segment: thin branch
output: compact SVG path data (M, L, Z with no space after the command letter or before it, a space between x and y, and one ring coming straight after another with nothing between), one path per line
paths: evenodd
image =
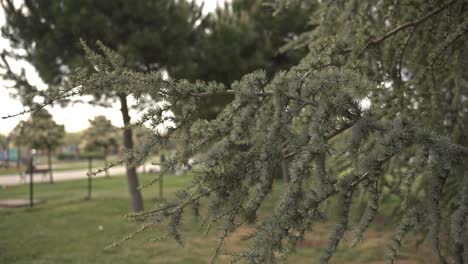
M76 86L65 90L55 97L47 100L46 102L40 104L36 104L32 106L31 106L27 109L23 110L20 112L14 114L10 114L5 116L2 116L1 119L6 119L22 115L28 113L34 113L46 107L51 105L57 101L57 100L62 99L68 98L73 96L80 95L80 91L74 91L74 93L72 90L80 86ZM70 91L72 91L70 94L66 93Z
M411 27L415 27L420 24L424 22L446 9L453 4L459 0L453 0L432 11L413 21L404 23L391 30L385 34L377 38L371 40L364 46L359 54L359 56L363 54L365 50L371 46L374 46L379 44L384 41L388 38L396 34L401 31Z
M399 80L400 82L404 81L402 79L402 67L404 55L406 48L410 40L414 34L414 33L416 30L417 26L414 26L410 33L407 37L403 45L399 60L398 68Z
M223 90L225 91L206 92L194 93L190 93L191 96L198 97L220 96L227 95L235 95L235 91L233 90ZM265 91L267 92L257 92L256 95L260 97L273 95L273 93L271 92Z

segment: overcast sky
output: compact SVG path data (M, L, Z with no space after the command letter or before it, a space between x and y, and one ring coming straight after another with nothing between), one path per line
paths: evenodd
M79 103L65 108L55 107L48 107L56 122L65 125L66 132L75 132L85 129L89 124L88 119L91 119L98 115L104 115L111 120L114 125L118 126L122 126L122 118L117 104L112 108L106 108L93 106L86 104ZM7 90L5 87L6 83L0 79L0 117L20 112L23 108L21 104L18 100L11 97L12 90ZM12 69L18 71L22 68L25 68L28 80L39 87L46 87L37 74L33 67L24 62L18 63L11 63ZM8 134L14 128L19 121L27 119L29 115L22 115L22 116L5 119L0 119L0 134ZM225 0L195 0L198 2L205 2L204 11L209 12L215 9L217 4L222 4ZM0 50L9 48L9 41L0 37ZM0 27L5 23L3 11L0 7ZM133 112L131 116L138 116L138 113Z

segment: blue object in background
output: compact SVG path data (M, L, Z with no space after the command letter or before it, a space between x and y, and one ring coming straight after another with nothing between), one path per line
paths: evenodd
M17 148L10 148L8 152L9 161L15 162L18 161L19 155L19 149Z

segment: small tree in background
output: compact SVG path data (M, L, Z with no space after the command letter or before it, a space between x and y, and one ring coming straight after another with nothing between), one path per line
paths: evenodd
M18 169L20 169L23 157L22 156L22 150L24 151L23 147L24 148L28 147L27 146L26 140L24 138L20 137L20 135L24 121L20 121L12 130L9 134L8 136L9 136L11 141L18 149L17 168Z
M52 153L62 142L65 133L64 126L56 124L49 112L45 109L41 109L31 115L29 119L25 121L21 121L14 130L15 131L15 135L14 139L16 144L20 146L25 146L31 149L45 150L47 153L47 157L49 173L49 179L50 183L53 183Z
M5 135L1 134L0 135L0 148L5 148L7 145L7 137Z
M7 168L9 168L10 164L9 149L9 144L10 138L2 134L0 134L0 151L3 151L4 153L4 160L2 160L6 163L1 165L4 166Z
M83 136L83 143L85 151L97 151L102 152L104 160L105 167L107 168L108 165L107 158L111 150L118 148L118 142L119 132L118 128L112 125L111 121L104 116L96 116L93 120L89 119L90 127L84 131ZM105 170L106 176L110 176L108 170Z
M68 158L72 158L76 160L79 159L80 152L79 150L79 146L81 143L83 136L83 131L78 131L80 132L67 132L64 137L63 145L67 148L68 154L66 154L62 152L62 157L66 159Z

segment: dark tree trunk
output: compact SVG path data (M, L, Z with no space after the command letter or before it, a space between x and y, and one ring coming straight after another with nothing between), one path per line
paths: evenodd
M161 202L163 199L163 176L165 175L161 174L160 176L159 183L159 196Z
M9 162L10 164L9 160L10 162L9 157L10 153L9 144L9 139L7 136L6 147L6 159L5 161L7 170L9 167Z
M88 160L88 190L88 194L86 199L89 200L91 199L92 189L92 174L91 176L92 168L92 157L89 157Z
M21 166L21 158L22 160L21 152L21 148L19 147L17 147L18 151L18 154L16 164L17 169L20 170Z
M110 176L109 172L107 168L108 164L107 159L108 151L108 147L106 147L108 146L104 147L104 168L106 168L105 172L106 176L106 177L110 177Z
M53 184L54 183L53 178L52 166L51 155L51 148L48 148L47 150L48 162L49 178L50 184Z
M135 167L129 167L128 164L126 169L127 173L128 187L131 200L131 207L134 212L143 211L143 203L141 194L138 188L139 184L138 183L138 178L137 173ZM124 125L126 126L130 124L130 119L129 112L126 95L120 94L119 93L119 97L121 105L121 111ZM127 127L124 131L124 146L127 150L131 150L133 148L132 129Z

